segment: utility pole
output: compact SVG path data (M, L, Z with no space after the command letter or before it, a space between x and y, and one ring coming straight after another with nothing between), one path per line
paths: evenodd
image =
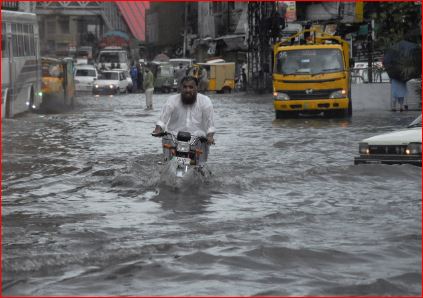
M373 52L373 36L372 32L373 32L372 20L371 19L368 23L367 45L368 67L368 82L371 83L373 82L373 76L372 72L373 62L373 56L372 58Z
M184 22L184 27L183 44L183 58L186 58L187 42L187 35L188 17L188 2L185 2Z
M272 53L272 38L269 31L270 18L275 9L275 2L256 2L252 1L248 3L248 25L249 29L248 38L248 52L247 56L248 66L247 70L248 80L248 87L256 92L261 93L271 90L272 80L271 73Z

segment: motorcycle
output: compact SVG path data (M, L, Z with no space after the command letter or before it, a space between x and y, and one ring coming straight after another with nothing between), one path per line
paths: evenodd
M156 134L151 134L156 137L162 137L163 150L164 156L164 164L165 166L161 176L163 181L173 186L176 186L183 181L196 183L195 175L198 178L203 179L211 174L209 170L205 166L207 158L208 152L207 138L202 136L200 137L192 135L188 132L181 131L175 134L168 132L163 132Z

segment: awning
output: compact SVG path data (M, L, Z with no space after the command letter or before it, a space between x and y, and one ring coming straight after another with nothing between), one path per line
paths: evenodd
M121 13L132 33L134 37L140 41L145 41L145 20L146 22L145 12L149 7L149 1L117 1L116 3Z
M214 39L217 41L218 40L223 40L225 43L228 51L229 50L247 50L248 48L246 41L246 35L226 35Z
M126 40L129 40L129 36L125 32L119 31L109 31L103 35L106 37L112 37L117 36L122 38Z

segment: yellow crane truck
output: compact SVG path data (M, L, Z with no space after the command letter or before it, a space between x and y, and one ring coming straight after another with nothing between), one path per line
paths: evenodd
M273 74L273 86L274 106L277 119L287 118L301 114L319 114L323 112L324 116L335 116L348 117L352 115L351 89L350 67L353 62L349 55L349 43L338 36L334 36L312 29L307 29L282 40L273 46L274 61Z

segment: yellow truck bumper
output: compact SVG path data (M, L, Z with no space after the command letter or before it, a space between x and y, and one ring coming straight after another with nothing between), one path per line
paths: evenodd
M276 111L318 111L335 110L348 109L349 98L343 98L341 99L332 99L310 100L274 100L274 107Z

